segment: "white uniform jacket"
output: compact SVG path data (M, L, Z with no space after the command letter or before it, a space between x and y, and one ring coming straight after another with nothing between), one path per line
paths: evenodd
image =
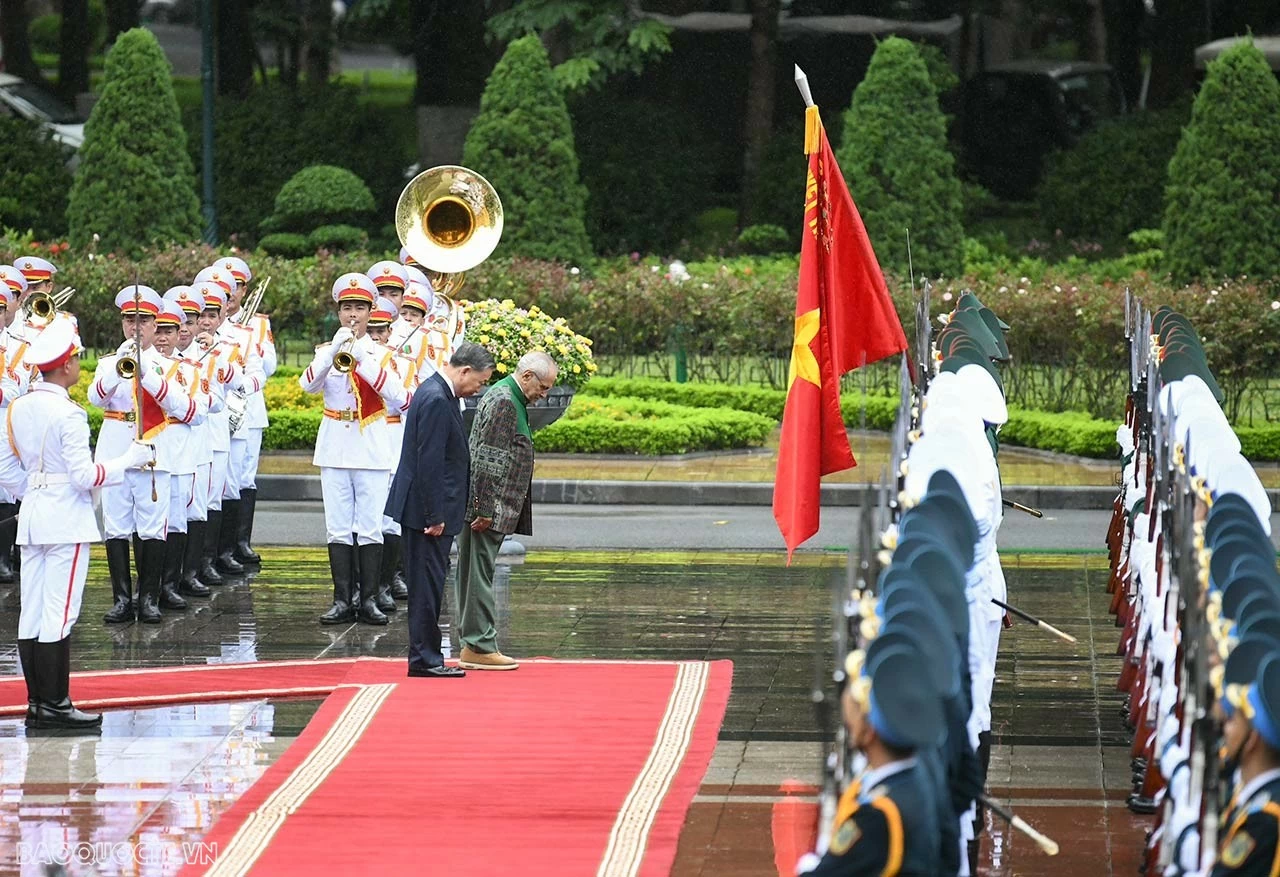
M411 395L390 365L393 353L366 335L354 342L352 352L360 359L352 373L344 374L332 368L335 351L332 344L319 345L311 363L299 378L300 386L308 393L323 393L325 410L318 432L313 462L317 467L391 470L397 461L393 459L393 440L386 416L400 416L407 407ZM357 376L381 399L385 410L372 414L363 408L357 410L356 381Z
M91 404L104 409L104 418L94 456L99 462L120 456L137 436L137 425L133 399L134 380L125 381L116 373L118 354L111 354L100 359L93 380L88 389L88 398ZM177 381L165 377L171 362L152 347L143 352L139 366L142 388L160 407L168 420L190 424L197 416L197 403ZM173 444L156 441L156 471L173 472ZM162 432L169 426L167 421Z
M265 315L257 314L252 317L249 335L249 342L254 354L261 364L262 378L260 387L248 396L245 418L242 428L263 429L268 426L268 415L262 388L265 384L265 380L274 374L277 364L277 355L269 319ZM227 319L227 323L239 328L243 310Z
M208 396L201 392L200 380L193 364L156 354L165 371L165 380L176 384L187 394L194 408L194 415L188 420L173 418L165 430L154 438L158 456L164 456L169 462L168 471L174 474L187 475L194 473L198 467L199 437L193 438L195 430L202 427L206 420L208 412Z

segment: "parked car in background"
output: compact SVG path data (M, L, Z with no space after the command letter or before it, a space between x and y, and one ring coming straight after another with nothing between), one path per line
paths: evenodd
M1043 159L1053 150L1072 147L1086 131L1100 120L1122 114L1127 108L1119 83L1109 64L1086 62L1065 62L1029 59L992 66L970 79L964 86L960 125L960 137L965 167L983 186L1002 198L1030 199L1041 178Z
M84 123L73 110L48 91L11 74L0 73L0 112L25 118L38 123L49 131L53 139L77 151L84 143Z
M196 0L143 0L140 6L139 13L140 20L147 23L184 24L192 24L196 22L198 10Z

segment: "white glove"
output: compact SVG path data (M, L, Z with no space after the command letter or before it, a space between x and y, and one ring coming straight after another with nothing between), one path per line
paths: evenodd
M136 346L133 340L125 340L117 349L116 354L119 356L125 356L136 359Z
M165 382L164 377L158 373L146 363L143 362L139 364L140 374L140 383L145 390L153 396L159 393Z
M353 330L346 326L339 328L333 337L332 344L335 348L354 337Z
M134 440L123 455L127 469L140 468L152 462L155 458L155 445Z

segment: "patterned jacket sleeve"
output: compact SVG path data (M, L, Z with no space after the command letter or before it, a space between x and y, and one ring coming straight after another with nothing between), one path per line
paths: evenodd
M466 519L471 520L477 517L492 518L496 516L497 508L515 460L512 448L518 429L518 418L514 402L507 393L492 390L485 394L477 410L470 438L471 468L471 503Z

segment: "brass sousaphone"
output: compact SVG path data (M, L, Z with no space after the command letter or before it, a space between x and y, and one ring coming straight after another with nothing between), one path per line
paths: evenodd
M396 233L410 256L423 267L437 296L442 297L449 305L448 335L452 338L457 330L460 314L455 299L464 282L464 274L490 256L500 240L504 224L502 204L493 186L481 175L465 167L445 165L423 171L407 184L399 198L396 210Z

